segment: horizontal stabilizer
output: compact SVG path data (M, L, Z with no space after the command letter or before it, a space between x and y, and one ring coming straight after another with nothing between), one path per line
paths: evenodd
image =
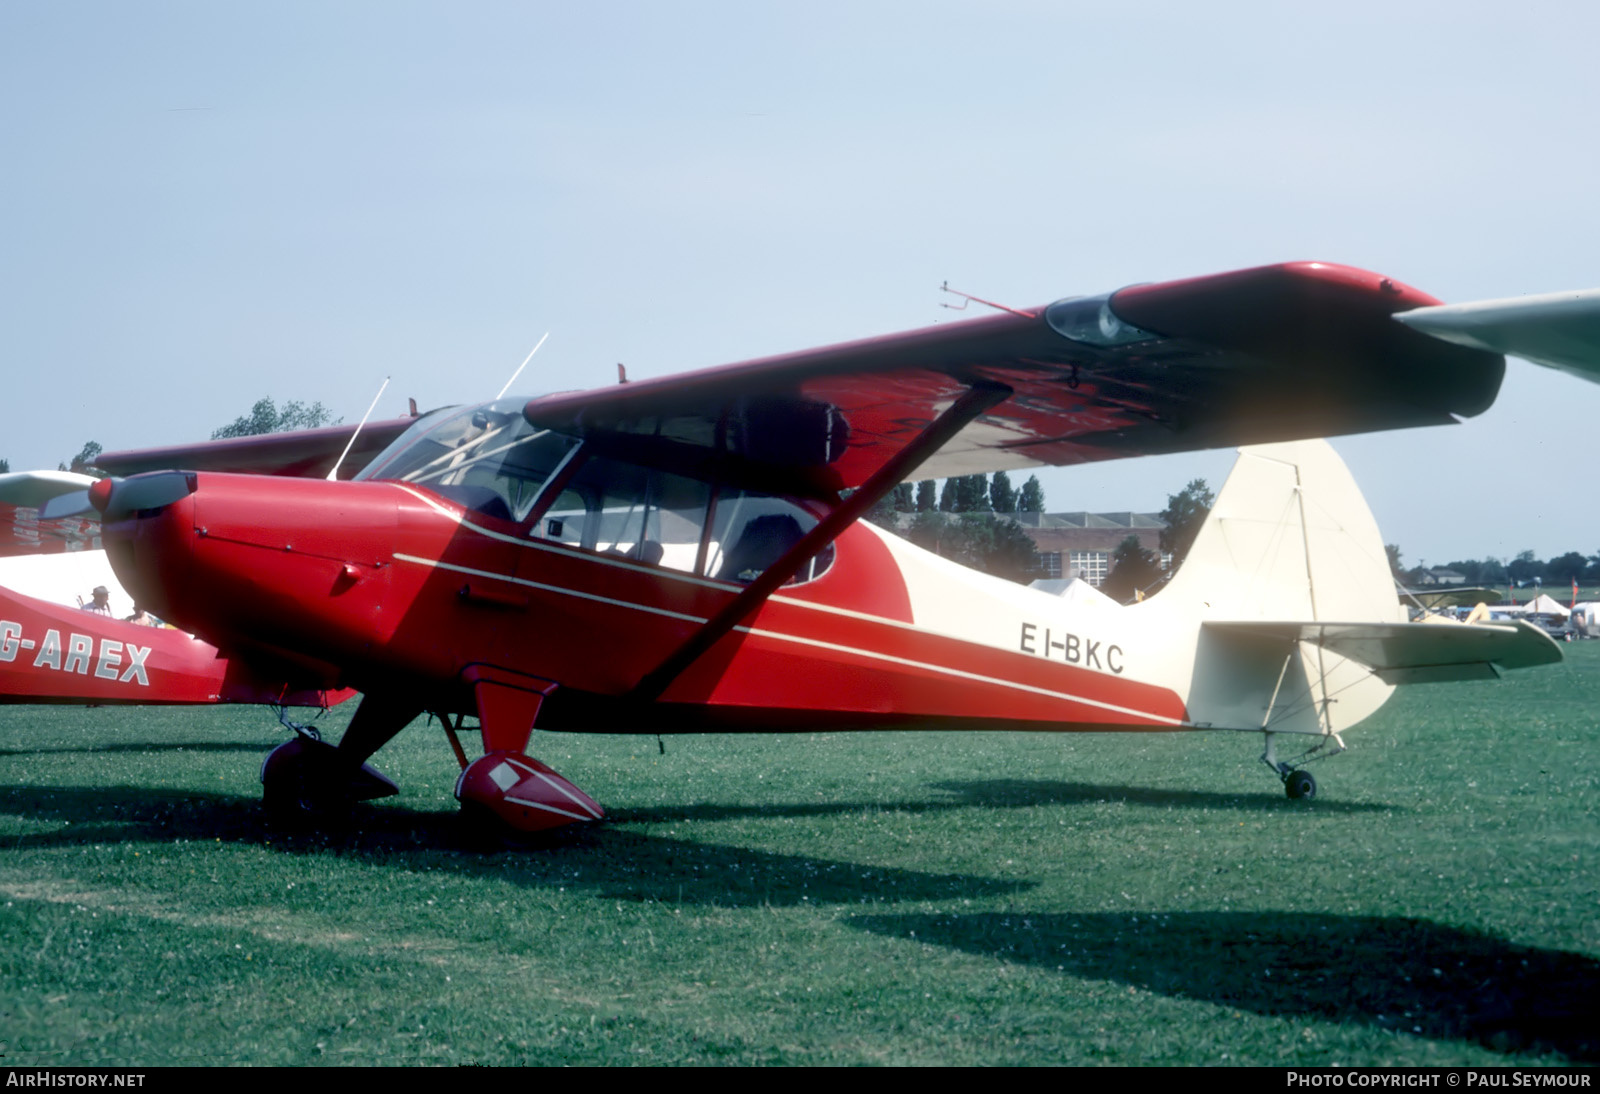
M1525 622L1480 624L1366 623L1233 621L1204 623L1204 628L1233 635L1289 642L1307 642L1370 668L1389 684L1473 680L1493 677L1496 669L1515 669L1558 662L1563 658L1559 647L1543 630Z

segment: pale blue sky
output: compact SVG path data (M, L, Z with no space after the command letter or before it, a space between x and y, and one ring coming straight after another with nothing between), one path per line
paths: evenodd
M1600 285L1595 188L1600 10L1586 4L833 4L9 3L0 6L0 323L7 345L0 451L17 468L55 465L92 437L111 449L203 438L260 398L320 400L353 421L386 374L395 377L378 413L491 397L545 329L552 337L518 386L529 393L611 383L619 360L638 378L946 320L939 282L1017 304L1274 261L1315 258L1375 268L1451 302ZM1498 407L1468 425L1336 442L1407 561L1600 549L1590 448L1600 389L1514 362ZM1231 457L1216 453L1048 473L1052 509L1156 509L1191 476L1221 482Z

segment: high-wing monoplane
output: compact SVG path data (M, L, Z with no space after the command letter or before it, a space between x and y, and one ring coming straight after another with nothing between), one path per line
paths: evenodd
M308 810L393 790L366 761L424 711L441 716L462 765L457 798L517 829L536 830L602 816L594 799L526 753L533 729L644 732L906 726L1035 730L1241 730L1265 735L1265 759L1294 798L1316 792L1302 758L1278 755L1286 737L1327 754L1400 683L1471 678L1560 658L1550 639L1525 625L1426 626L1404 622L1377 529L1348 473L1319 436L1457 421L1491 405L1505 368L1497 352L1441 341L1392 318L1439 302L1397 281L1346 266L1302 262L1131 288L902 334L592 391L445 409L395 424L353 482L250 472L325 473L349 431L101 456L108 477L86 491L117 575L143 604L242 663L267 666L287 687L360 689L364 697L338 746L299 737L275 750L262 769L268 802ZM1078 605L959 567L858 519L903 481L1224 446L1247 446L1180 572L1159 594L1137 605ZM458 739L473 717L484 754L470 760Z

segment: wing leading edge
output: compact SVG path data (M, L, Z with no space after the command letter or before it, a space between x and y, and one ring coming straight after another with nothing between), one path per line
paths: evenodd
M1049 306L602 389L534 399L525 409L531 423L577 435L654 463L826 496L859 486L975 384L1003 385L1013 394L971 422L918 469L916 477L937 477L1451 422L1486 410L1498 391L1505 363L1498 354L1439 341L1391 321L1395 313L1436 304L1434 298L1375 273L1308 261L1125 289L1104 296L1064 300Z
M152 471L175 469L322 478L328 474L358 428L356 423L147 449L102 453L94 465L115 475L126 476ZM349 478L409 427L415 419L408 417L374 421L363 425L340 472L341 478Z

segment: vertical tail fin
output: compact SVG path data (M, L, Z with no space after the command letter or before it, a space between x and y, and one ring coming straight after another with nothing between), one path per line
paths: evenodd
M1189 604L1204 620L1403 621L1381 536L1359 488L1338 456L1324 440L1244 447L1183 565L1160 596Z
M1227 622L1356 623L1388 624L1403 621L1382 539L1372 515L1348 470L1326 442L1318 440L1242 448L1239 458L1181 568L1160 596L1184 617L1200 619L1190 700L1193 719L1220 727L1332 735L1372 714L1393 690L1366 666L1298 638L1299 628L1278 635L1265 628L1226 628L1205 625Z

